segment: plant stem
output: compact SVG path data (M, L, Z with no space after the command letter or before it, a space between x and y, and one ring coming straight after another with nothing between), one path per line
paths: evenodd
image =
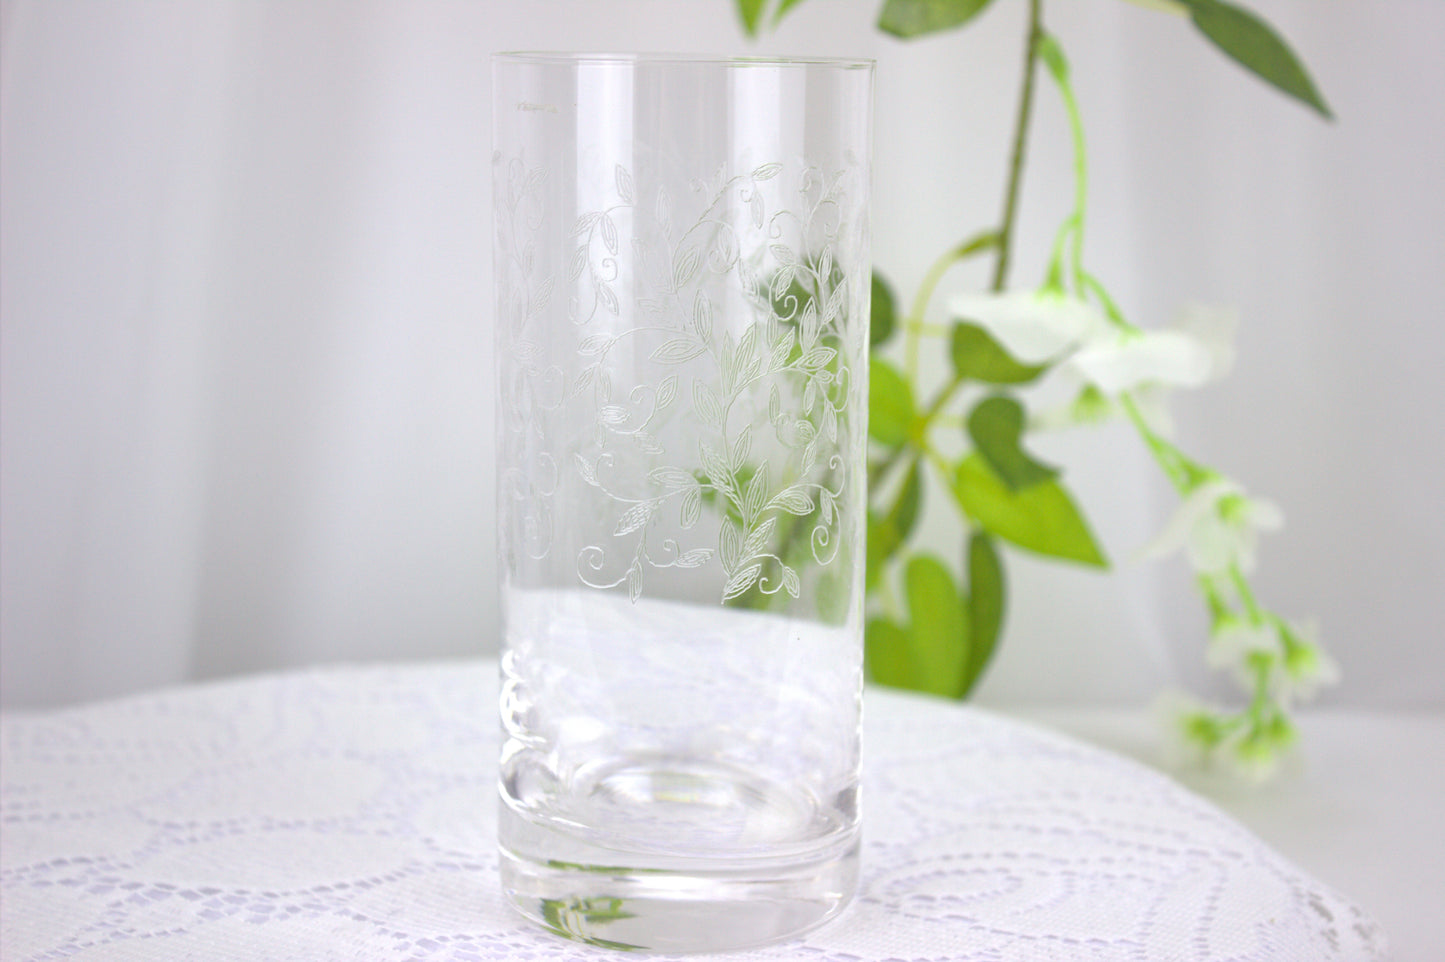
M1022 177L1028 126L1032 108L1038 39L1042 31L1042 0L1029 0L1029 17L1026 35L1026 48L1020 96L1016 117L1003 214L999 235L999 248L990 290L996 293L1002 292L1006 286L1018 198Z
M1154 457L1181 497L1187 497L1196 485L1207 473L1204 469L1190 460L1175 446L1157 434L1148 424L1134 399L1127 391L1119 395L1120 405Z
M1070 82L1066 79L1060 83L1060 94L1067 112L1074 155L1074 203L1071 257L1072 283L1077 294L1082 295L1085 275L1082 264L1082 254L1087 196L1087 155L1081 114Z
M912 384L917 382L919 358L919 344L924 315L934 292L944 275L950 267L963 257L957 248L948 251L934 262L925 274L905 324L905 375Z
M1229 565L1229 576L1241 603L1251 621L1257 624L1263 623L1266 617L1265 612L1257 600L1248 581L1237 563Z
M1032 110L1038 44L1042 31L1042 0L1029 0L1024 66L1012 145L1001 226L989 241L998 249L990 290L995 293L1002 292L1006 284L1019 195L1023 173L1028 129ZM910 380L916 380L918 343L924 311L943 274L952 264L979 249L982 238L978 238L942 255L929 269L905 325L905 373ZM923 416L918 432L923 433L962 385L962 380L956 377L936 394ZM884 461L875 464L868 474L868 484L871 489L902 459L909 446L907 442L892 451Z
M917 456L917 452L926 448L922 440L926 435L928 429L938 417L940 413L961 387L966 383L964 378L955 375L939 391L919 418L917 424L912 431L919 440L905 441L893 449L883 461L873 463L868 472L868 488L873 490L885 476L907 455Z
M942 278L953 265L981 252L997 246L1000 234L993 231L985 231L959 244L944 253L926 271L909 312L904 321L905 335L905 373L910 381L917 382L919 339L925 333L936 333L946 337L952 328L937 325L926 325L924 319L927 309Z

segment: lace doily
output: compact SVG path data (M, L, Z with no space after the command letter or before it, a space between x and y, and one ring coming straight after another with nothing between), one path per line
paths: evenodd
M498 890L495 849L496 665L469 663L396 667L345 667L198 686L62 711L6 715L0 723L0 955L8 962L64 958L113 962L182 960L597 960L612 954L560 941L510 915ZM873 689L865 708L864 863L859 897L840 919L793 943L727 956L735 960L987 960L1379 960L1387 957L1383 932L1352 903L1296 868L1213 806L1137 763L975 708Z

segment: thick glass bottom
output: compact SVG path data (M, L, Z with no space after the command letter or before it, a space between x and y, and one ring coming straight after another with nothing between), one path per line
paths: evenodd
M541 818L503 803L499 826L502 885L507 897L523 915L558 935L603 947L671 952L711 952L745 948L786 940L825 922L841 911L855 892L858 872L857 832L852 827L801 837L787 830L819 825L792 799L751 780L727 779L722 771L642 769L636 765L610 771L593 784L586 811L569 812L577 820Z

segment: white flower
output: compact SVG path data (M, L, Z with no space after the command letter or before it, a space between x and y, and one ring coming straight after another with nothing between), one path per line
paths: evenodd
M1276 714L1268 722L1241 729L1237 735L1226 742L1218 756L1235 775L1253 783L1264 783L1278 770L1282 756L1294 745L1295 729L1285 716Z
M1171 328L1149 330L1110 328L1097 331L1068 360L1066 366L1106 394L1114 395L1148 386L1197 388L1226 374L1234 362L1233 336L1238 316L1232 311L1189 303Z
M1112 419L1119 414L1119 405L1113 398L1107 397L1091 386L1086 385L1072 400L1063 404L1029 412L1028 427L1030 431L1047 431L1089 425L1100 424Z
M1210 705L1179 688L1164 688L1154 699L1150 707L1150 714L1164 737L1161 747L1164 761L1167 767L1176 769L1195 766L1203 762L1210 751L1215 748L1222 737L1217 722L1224 712L1218 706Z
M1118 330L1093 339L1069 357L1065 366L1107 395L1117 395L1144 385L1162 385L1192 388L1201 386L1211 378L1212 360L1208 348L1193 336L1177 330L1137 331Z
M1030 412L1028 426L1030 431L1048 431L1102 424L1120 415L1123 409L1117 398L1107 395L1091 384L1085 384L1072 400L1066 403ZM1173 438L1174 423L1167 404L1167 393L1158 385L1144 385L1131 394L1135 409L1154 434L1166 438Z
M1274 625L1267 621L1256 622L1233 615L1227 615L1217 620L1212 630L1206 654L1207 664L1213 669L1243 668L1249 664L1251 654L1258 653L1274 656L1278 654L1281 644L1280 636Z
M1234 360L1233 334L1238 322L1235 312L1189 303L1171 329L1147 330L1112 324L1097 306L1052 288L991 294L973 294L956 297L949 302L951 316L982 326L1013 358L1028 365L1068 358L1068 364L1085 380L1111 395L1145 384L1195 387L1226 374Z
M977 324L985 330L1016 360L1025 364L1037 364L1057 359L1107 331L1112 326L1100 310L1089 302L1071 297L1058 290L1046 289L960 296L949 302L950 316Z
M1183 547L1193 567L1202 574L1211 575L1224 572L1234 563L1246 574L1254 568L1258 531L1279 529L1283 523L1283 514L1274 503L1264 499L1247 497L1239 484L1217 476L1199 485L1185 498L1159 535L1143 552L1145 557L1159 558Z
M1280 634L1284 643L1284 671L1293 695L1302 699L1311 698L1319 688L1337 683L1340 678L1340 670L1337 663L1324 651L1318 640L1318 629L1313 622L1285 626Z

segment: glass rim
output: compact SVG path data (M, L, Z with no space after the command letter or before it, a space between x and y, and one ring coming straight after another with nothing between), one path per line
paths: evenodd
M735 56L694 53L654 52L626 52L510 51L494 52L490 57L494 63L518 63L579 65L590 64L629 64L634 65L691 64L711 66L754 67L832 67L844 69L874 69L876 61L870 58L817 56Z

